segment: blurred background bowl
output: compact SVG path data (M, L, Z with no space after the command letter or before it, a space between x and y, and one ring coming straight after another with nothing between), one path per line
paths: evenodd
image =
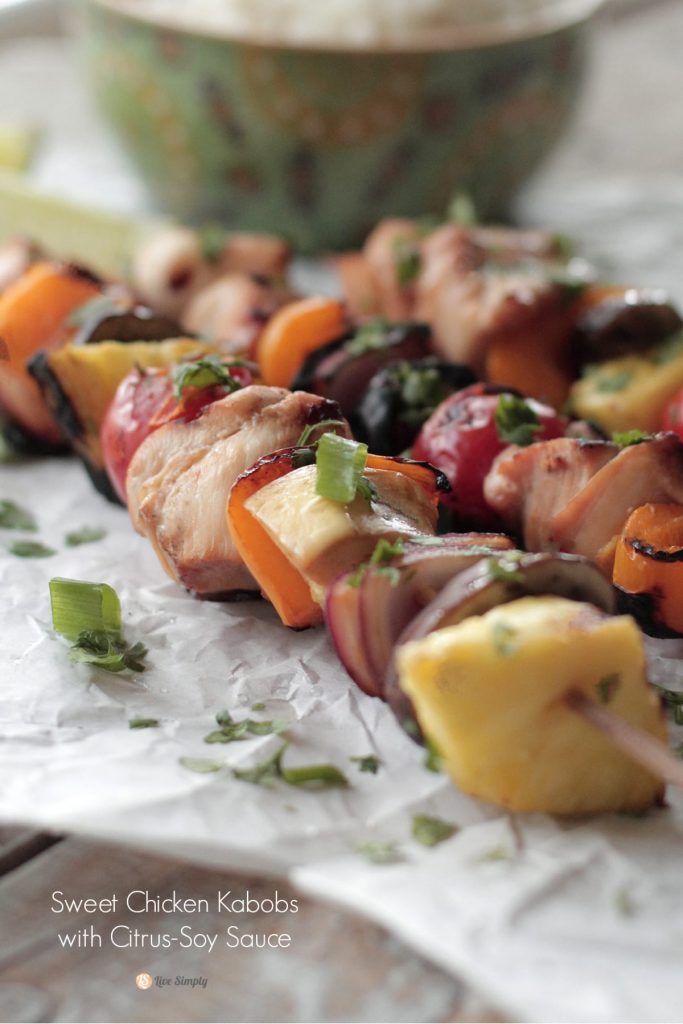
M588 22L598 4L585 0L546 0L547 18L522 32L496 29L496 24L415 44L371 50L255 41L163 24L141 4L134 9L114 0L84 0L81 9L81 49L87 74L100 105L149 188L153 205L185 221L221 221L231 227L281 232L303 251L354 246L383 215L442 214L454 192L467 192L482 218L504 216L512 197L563 133L583 79Z

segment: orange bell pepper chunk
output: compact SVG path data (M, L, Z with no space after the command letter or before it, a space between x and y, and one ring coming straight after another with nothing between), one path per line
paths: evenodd
M262 333L257 350L257 358L265 385L289 387L307 357L315 350L346 333L348 327L345 306L339 301L321 297L312 297L290 303L274 314Z
M675 504L661 504L649 503L635 509L628 518L617 545L612 582L628 594L649 594L654 605L653 613L657 623L674 632L683 633L683 506Z

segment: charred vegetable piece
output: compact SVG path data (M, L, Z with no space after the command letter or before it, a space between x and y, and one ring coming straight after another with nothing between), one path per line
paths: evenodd
M236 363L226 357L205 356L199 360L177 363L173 367L141 369L138 365L121 381L104 417L100 434L105 467L113 487L122 502L126 502L125 482L129 464L138 447L147 436L161 426L176 419L188 422L197 417L206 406L255 381L250 366L240 361Z
M320 495L316 490L317 473L312 448L277 453L257 463L235 483L228 505L228 522L238 550L286 625L300 628L322 621L320 605L326 586L347 566L356 566L370 555L380 537L392 541L404 536L432 534L435 527L439 487L443 485L440 475L430 467L408 461L369 455L363 479L366 486L358 489L355 498L345 504Z
M264 330L258 343L257 358L265 383L275 386L298 388L292 383L310 355L326 346L329 342L344 336L347 330L347 318L343 304L335 300L317 297L311 297L290 303L274 315Z
M609 613L616 610L616 595L614 589L592 563L586 559L570 555L506 553L484 557L474 565L455 576L407 626L398 638L398 646L422 638L433 632L459 623L472 616L482 615L491 609L523 596L557 596L588 602ZM388 666L385 682L386 698L401 724L413 721L412 707L398 683L395 661Z
M619 293L609 295L582 310L576 320L572 341L575 355L580 363L594 363L648 350L677 332L683 327L683 322L677 310L672 306L666 293L658 290L628 288Z
M474 385L447 398L425 423L412 449L413 456L431 463L443 471L451 484L451 492L444 497L443 502L453 515L457 525L482 529L500 528L501 520L484 496L484 480L496 456L511 444L526 446L534 442L561 436L567 427L567 420L546 405L485 385Z
M304 429L327 419L340 420L339 408L321 397L253 384L208 405L199 416L188 422L178 418L159 427L142 442L131 461L126 480L129 513L136 530L150 539L165 570L173 579L197 595L212 599L233 598L247 592L254 595L259 588L229 531L225 512L234 484L252 464L263 456L295 444ZM338 429L348 432L348 426L342 422Z
M473 383L476 379L469 367L443 362L433 356L411 362L403 360L390 364L374 375L355 410L352 421L355 436L366 442L373 452L383 455L398 454L410 447L424 423L442 401L451 394Z
M103 295L102 300L97 299L74 311L71 322L81 324L80 328L70 342L75 345L91 344L103 341L134 342L145 341L160 341L183 336L184 332L178 323L169 318L158 315L148 307L110 299Z
M430 354L430 330L425 324L392 324L382 320L373 320L358 328L352 336L336 340L318 349L309 356L291 385L294 390L301 389L320 394L338 402L347 417L352 415L371 378L383 367L398 360L418 360Z
M85 302L101 293L100 285L91 275L70 265L42 261L35 264L5 289L0 298L0 408L8 419L31 438L53 446L64 441L64 436L57 421L47 405L35 381L31 379L26 363L41 349L56 350L70 339L75 329L69 322L69 315Z
M110 500L118 500L106 473L100 431L106 412L120 382L133 368L168 365L207 347L188 338L157 342L104 342L79 346L67 345L52 351L41 351L30 362L30 373L40 387L46 402L64 434L82 460L97 490Z
M620 593L620 602L624 610L632 613L646 632L656 636L683 635L683 505L649 503L635 509L628 518L616 548L613 580Z
M654 348L640 354L627 355L584 368L584 376L573 384L570 395L570 404L575 414L594 422L608 434L636 429L649 433L655 432L659 427L665 407L683 387L683 330Z
M369 561L335 579L327 591L325 603L325 619L332 641L343 664L351 676L367 694L383 697L385 677L397 638L412 620L455 575L482 557L490 557L514 546L509 539L499 534L450 534L437 537L410 539L393 544L380 540Z
M592 706L606 706L620 719L660 742L666 740L666 728L658 697L647 681L642 637L631 617L609 617L592 605L556 597L524 597L400 647L397 656L401 686L415 707L421 728L440 753L444 767L461 790L511 811L570 815L647 808L663 800L663 781L633 762L570 706L570 695L578 695Z

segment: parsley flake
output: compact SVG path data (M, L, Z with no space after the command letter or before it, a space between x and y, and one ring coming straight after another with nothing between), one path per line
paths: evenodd
M434 742L430 739L426 737L425 742L426 751L424 763L424 767L429 771L436 773L442 772L442 755Z
M56 554L55 550L39 542L27 540L17 540L8 546L9 552L18 557L27 558L45 558L50 557Z
M383 865L399 863L405 860L395 841L365 840L354 843L354 851L364 857L373 864Z
M621 683L620 677L618 673L611 673L602 677L596 685L596 691L600 702L605 704L610 702L612 698L616 693Z
M65 535L64 540L65 544L69 547L73 547L98 541L102 539L106 536L106 530L99 527L88 527L86 526Z
M537 434L544 430L538 416L526 400L518 396L510 394L501 394L498 399L494 415L494 421L499 439L506 443L527 446L535 440Z
M433 847L450 838L456 831L456 826L438 817L426 815L414 815L412 822L412 836L418 842L427 847Z
M37 528L36 522L30 512L10 500L0 500L0 528L11 530L18 530L26 532L35 532Z
M69 651L70 659L76 662L89 664L109 672L116 673L127 670L138 672L146 671L143 661L148 649L139 641L130 647L120 635L101 630L82 630Z
M176 399L181 399L185 389L190 388L200 389L218 385L224 387L228 393L239 390L242 385L230 372L230 366L219 356L206 356L196 361L179 364L173 368L171 375L173 383L173 394Z
M356 756L351 756L350 761L357 764L360 772L366 773L377 774L382 762L379 758L371 754L370 755Z
M160 721L155 718L146 718L141 717L130 719L128 723L130 729L142 729L159 727Z

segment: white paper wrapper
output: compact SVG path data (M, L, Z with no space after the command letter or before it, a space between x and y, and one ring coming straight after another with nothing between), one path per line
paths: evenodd
M35 513L40 531L33 537L58 550L50 559L21 559L6 550L19 533L0 530L0 591L3 596L0 771L0 819L60 831L75 831L216 865L291 877L301 887L375 917L443 966L466 977L514 1017L544 1020L675 1020L682 1004L683 888L680 883L681 802L636 821L614 815L565 826L540 817L510 820L456 792L445 777L425 770L422 751L402 733L385 705L360 693L343 672L322 630L294 633L283 628L265 603L222 605L197 601L165 578L148 543L133 532L126 513L97 496L77 462L57 459L0 468L0 498L10 498ZM127 638L148 644L148 671L135 677L112 675L69 661L66 643L52 633L48 581L53 575L110 583L121 597ZM203 740L223 707L240 716L291 719L286 763L333 762L350 778L349 789L312 793L280 784L268 790L233 778L230 769L252 765L277 748L281 737L259 737L226 745L206 745ZM419 846L409 835L413 813L438 814L461 827L456 836L434 850ZM363 840L395 840L405 860L397 865L371 865L353 849ZM105 527L106 539L76 548L64 546L64 533L84 525ZM182 756L225 760L225 767L215 774L197 774L178 764ZM378 774L361 773L349 757L374 753L382 762ZM130 717L160 718L161 728L130 730ZM265 712L249 711L263 701Z

